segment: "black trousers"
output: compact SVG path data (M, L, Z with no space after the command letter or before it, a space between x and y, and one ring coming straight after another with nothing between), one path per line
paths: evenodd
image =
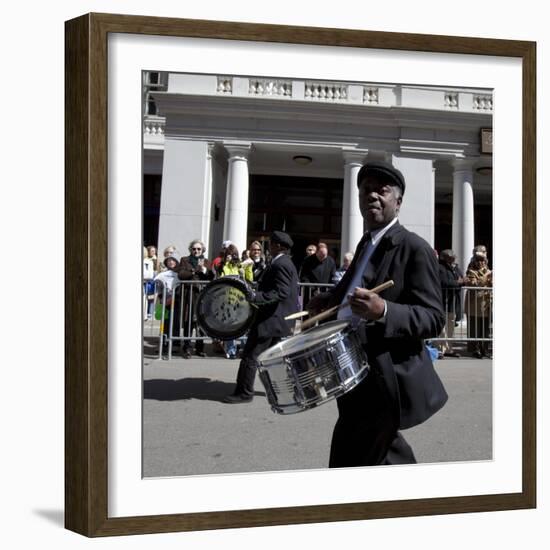
M243 352L243 357L240 362L237 375L236 386L233 395L253 396L254 392L254 384L258 363L257 359L260 354L272 346L278 343L281 339L280 337L268 337L260 338L253 328L249 334Z
M413 451L398 430L399 422L399 415L396 404L391 400L382 376L372 367L366 379L355 388L341 397L337 401L339 416L333 432L329 462L329 468L364 466L387 464L411 464L416 462Z
M189 323L188 321L184 321L183 326L183 336L187 338L191 336L195 323ZM195 350L198 352L202 352L204 349L204 341L199 339L195 340ZM190 348L191 342L190 340L182 340L182 349L187 350ZM196 330L197 335L199 335L199 329L197 325Z

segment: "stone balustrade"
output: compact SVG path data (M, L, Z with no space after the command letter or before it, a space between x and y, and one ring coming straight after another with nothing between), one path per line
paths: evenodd
M217 92L221 94L231 94L233 89L232 82L232 77L218 76L217 81Z
M348 86L336 83L329 83L307 82L305 84L305 92L304 97L306 100L337 101L346 101L348 97Z
M493 111L493 100L492 95L486 94L475 94L473 100L473 107L475 110L488 111Z
M155 148L164 144L164 138L166 121L165 117L162 117L154 115L146 115L143 122L144 144L145 148Z
M260 79L249 79L249 86L248 90L250 95L263 96L267 96L292 97L292 81L291 81Z
M459 107L459 100L458 93L452 92L446 92L444 96L444 105L446 108L453 109L458 109Z

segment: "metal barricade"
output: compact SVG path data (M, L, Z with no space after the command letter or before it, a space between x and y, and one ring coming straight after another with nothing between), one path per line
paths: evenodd
M312 297L318 293L325 292L336 285L332 284L310 283L299 283L298 286L299 301L300 309L303 310L307 308L307 304Z
M157 349L159 359L162 355L164 323L168 313L168 307L166 306L168 290L161 280L143 280L143 338L158 339ZM153 282L153 293L150 293L151 288L149 283Z
M173 347L176 342L183 346L184 341L199 340L205 340L209 338L202 333L197 325L195 315L195 306L198 295L208 281L175 281L173 286L171 292L166 292L163 296L163 308L165 316L163 320L162 326L159 330L161 334L161 340L166 349L168 359L172 358ZM162 348L159 351L159 357L162 356Z
M212 341L210 337L202 333L197 325L195 315L195 305L199 292L210 281L175 281L170 292L162 282L157 279L154 283L154 296L147 298L146 291L148 281L144 281L144 311L147 315L144 321L144 337L154 338L158 339L158 357L162 359L163 349L166 353L168 360L172 358L174 344L194 340ZM335 285L327 284L298 283L300 307L304 308L311 297L317 293L325 291ZM240 344L245 340L246 336L236 339Z
M174 344L193 340L212 341L210 337L201 332L195 317L195 304L200 291L209 281L175 281L171 291L158 279L154 284L154 294L151 299L146 295L147 281L144 281L144 310L147 314L144 324L143 336L158 339L158 358L162 357L163 349L171 360ZM433 343L440 346L461 342L465 343L471 348L479 348L486 353L492 341L493 297L491 287L461 287L457 289L446 289L447 292L454 292L453 299L445 299L445 327L439 336L428 339ZM308 301L317 293L326 291L335 286L332 284L298 283L299 307L306 310ZM236 340L243 341L246 336Z
M469 350L474 352L479 351L484 355L488 355L488 348L493 339L493 287L479 287L465 286L458 288L443 289L443 300L445 312L445 326L441 334L436 338L431 338L430 341L445 347L451 346L455 343L462 342L466 343Z

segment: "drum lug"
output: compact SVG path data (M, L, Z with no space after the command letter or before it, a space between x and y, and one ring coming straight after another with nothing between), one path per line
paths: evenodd
M316 377L313 383L314 388L318 396L322 399L326 399L328 396L325 386L325 381L320 377ZM338 360L337 349L334 345L330 344L326 346L325 350L330 356L332 362L338 364Z
M284 360L288 377L293 381L294 390L297 403L304 405L306 398L301 384L293 367L292 361L287 357L285 357Z
M338 358L337 349L334 345L330 344L326 346L326 352L330 355L332 362L334 362L338 364Z
M323 380L321 377L317 377L314 381L314 388L318 396L322 399L326 399L328 396L327 392L325 388L325 383L324 385Z

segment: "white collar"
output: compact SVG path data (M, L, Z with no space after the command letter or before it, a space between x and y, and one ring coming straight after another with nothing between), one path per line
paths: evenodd
M397 216L385 226L371 231L370 234L370 240L375 247L384 235L392 226L396 224L398 220Z

